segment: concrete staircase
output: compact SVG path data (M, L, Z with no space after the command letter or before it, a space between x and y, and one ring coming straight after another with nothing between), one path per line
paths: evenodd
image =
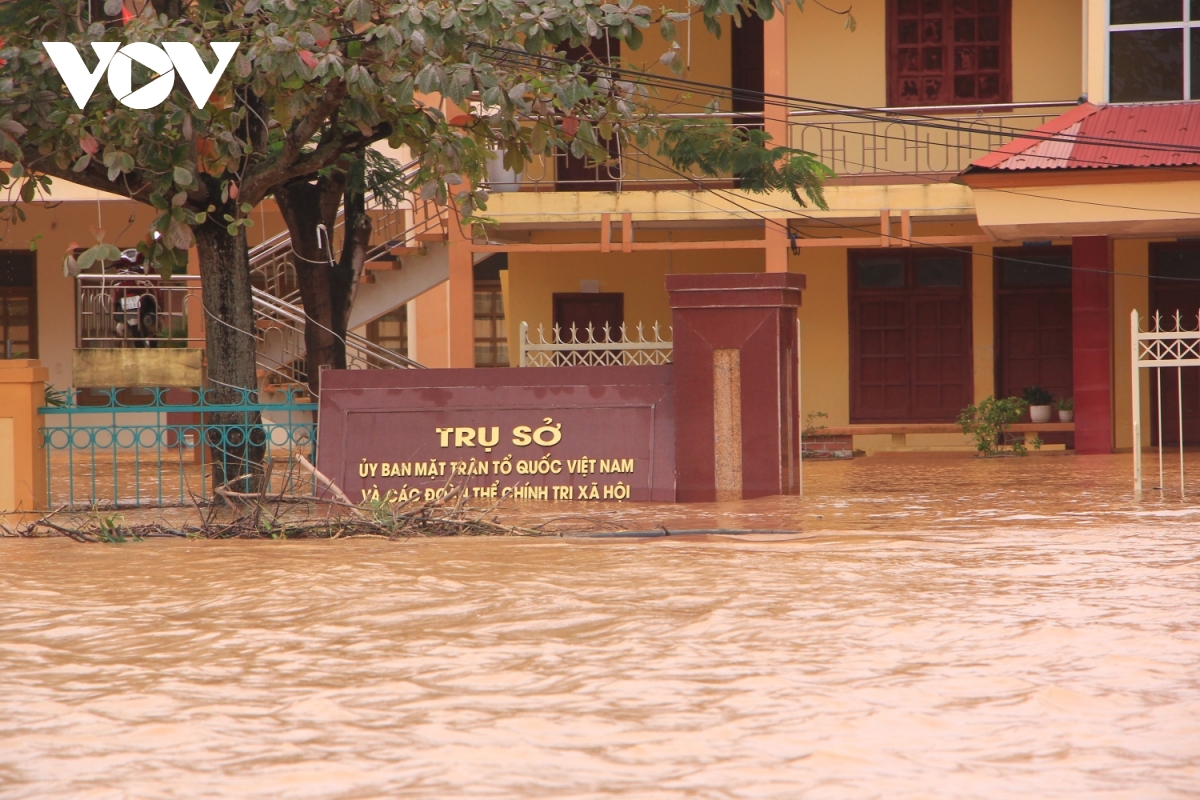
M366 207L373 220L372 243L357 292L348 328L353 330L387 313L448 279L447 211L433 202L410 196L394 208L386 208L369 195ZM258 340L257 363L261 391L272 392L306 388L304 326L312 323L306 316L297 290L290 236L286 231L251 250L250 259L254 285L255 335ZM350 332L346 337L348 366L352 369L423 368L418 363ZM332 234L331 251L335 256L340 253L343 217L340 211ZM415 169L415 162L404 170Z

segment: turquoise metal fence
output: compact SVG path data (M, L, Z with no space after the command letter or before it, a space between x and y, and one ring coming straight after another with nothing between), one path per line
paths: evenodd
M41 430L43 447L47 449L48 508L99 509L189 505L212 497L214 475L231 490L306 493L311 491L311 477L294 469L298 455L314 460L316 405L288 391L282 402L259 403L256 391L240 390L235 402L219 402L215 390L185 389L113 389L67 390L59 404L40 409L47 423Z

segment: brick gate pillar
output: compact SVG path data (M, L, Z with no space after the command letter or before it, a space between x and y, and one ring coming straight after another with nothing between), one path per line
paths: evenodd
M799 418L798 326L797 313L806 276L789 273L737 273L697 275L667 275L666 284L672 309L676 423L676 499L681 502L699 502L802 493Z
M1112 343L1112 268L1110 242L1107 236L1076 237L1072 241L1072 303L1073 381L1075 401L1075 450L1078 455L1111 453L1113 444Z
M0 512L22 511L28 512L45 507L47 496L46 449L42 447L39 430L44 424L44 419L37 410L45 405L45 385L50 373L36 360L0 360Z

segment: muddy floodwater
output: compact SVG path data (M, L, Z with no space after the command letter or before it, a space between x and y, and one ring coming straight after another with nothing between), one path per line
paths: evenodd
M1129 458L1038 457L985 463L953 458L879 458L806 465L807 498L687 508L625 507L607 516L633 529L744 528L790 530L791 536L676 536L637 540L576 538L299 542L152 542L85 546L64 540L0 539L0 798L812 798L1200 798L1200 505L1169 495L1134 502L1129 495Z

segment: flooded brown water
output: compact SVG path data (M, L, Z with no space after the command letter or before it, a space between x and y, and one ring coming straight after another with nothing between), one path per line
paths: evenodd
M0 540L0 798L600 798L1179 798L1200 796L1200 510L1179 500L1131 502L1127 457L980 462L939 458L805 465L809 498L687 508L623 508L619 520L627 527L750 527L795 530L790 541L748 541L734 537L667 537L651 540L505 539L303 542L148 542L92 547L61 540Z

